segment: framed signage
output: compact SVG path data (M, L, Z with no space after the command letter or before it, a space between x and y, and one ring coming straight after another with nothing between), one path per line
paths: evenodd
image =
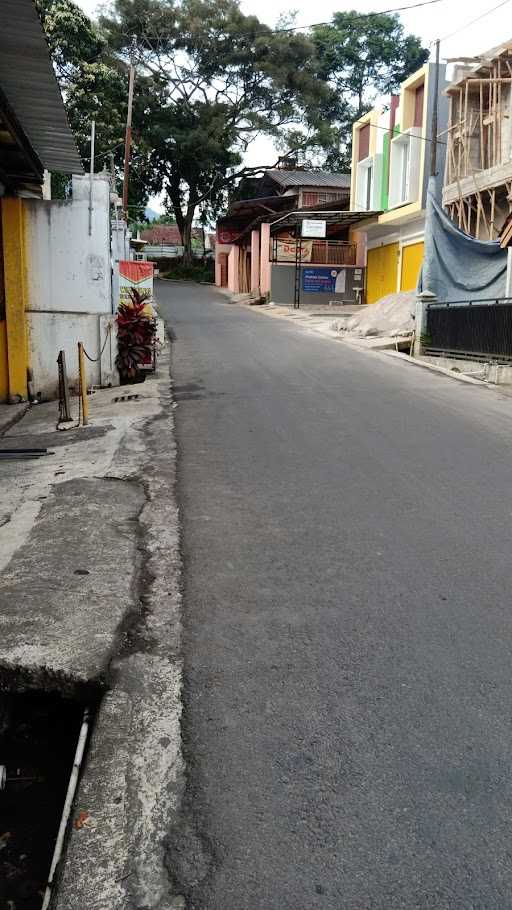
M346 290L346 268L312 268L304 268L302 279L302 290L306 293L315 293L344 294Z
M326 220L321 220L303 219L302 224L302 237L309 238L317 238L324 239L326 236Z

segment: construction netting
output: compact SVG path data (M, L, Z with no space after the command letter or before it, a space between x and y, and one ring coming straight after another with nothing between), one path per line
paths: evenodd
M455 225L443 210L435 198L431 178L427 200L424 259L419 281L419 290L433 292L440 301L471 300L480 298L499 298L505 295L507 263L507 251L500 248L499 241L483 241L466 234Z

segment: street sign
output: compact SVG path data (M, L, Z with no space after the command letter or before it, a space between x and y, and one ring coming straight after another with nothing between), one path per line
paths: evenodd
M302 224L302 237L311 238L326 238L326 221L324 220L303 219Z

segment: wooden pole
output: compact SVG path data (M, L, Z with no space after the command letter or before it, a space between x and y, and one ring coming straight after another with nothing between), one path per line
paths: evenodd
M485 149L484 138L483 115L483 84L481 81L480 86L480 152L480 165L481 169L485 169Z
M129 177L130 158L131 148L132 122L133 97L134 91L135 65L136 37L133 35L130 53L129 86L128 95L128 102L125 141L124 172L123 189L123 209L126 221L128 222L128 199Z
M462 132L463 142L464 164L464 176L468 176L469 164L469 148L468 150L469 141L468 106L468 98L469 88L467 80L465 86L464 115L464 123Z

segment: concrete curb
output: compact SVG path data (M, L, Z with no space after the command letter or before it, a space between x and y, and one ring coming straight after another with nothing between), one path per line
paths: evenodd
M156 279L158 281L163 281L181 284L182 283L194 284L198 284L215 288L214 282L197 281L194 279L179 279L165 278L159 275Z
M7 405L1 409L0 418L0 436L5 434L10 429L21 420L32 406L30 402L24 402L14 405Z
M136 622L127 631L121 650L111 665L111 687L100 706L72 816L72 826L54 910L171 910L183 910L184 898L174 892L167 839L179 813L184 788L181 737L181 615L179 525L175 496L176 450L170 379L160 381L160 412L139 427L139 439L126 439L126 446L138 450L134 477L144 488L146 500L139 517L141 564L136 582L140 609ZM87 821L81 826L75 825L79 817ZM169 365L168 354L159 360Z
M489 384L473 377L467 376L437 365L428 363L417 358L411 357L400 352L392 351L380 351L387 356L398 358L412 366L414 366L436 373L441 374L457 381L486 388L488 388Z

